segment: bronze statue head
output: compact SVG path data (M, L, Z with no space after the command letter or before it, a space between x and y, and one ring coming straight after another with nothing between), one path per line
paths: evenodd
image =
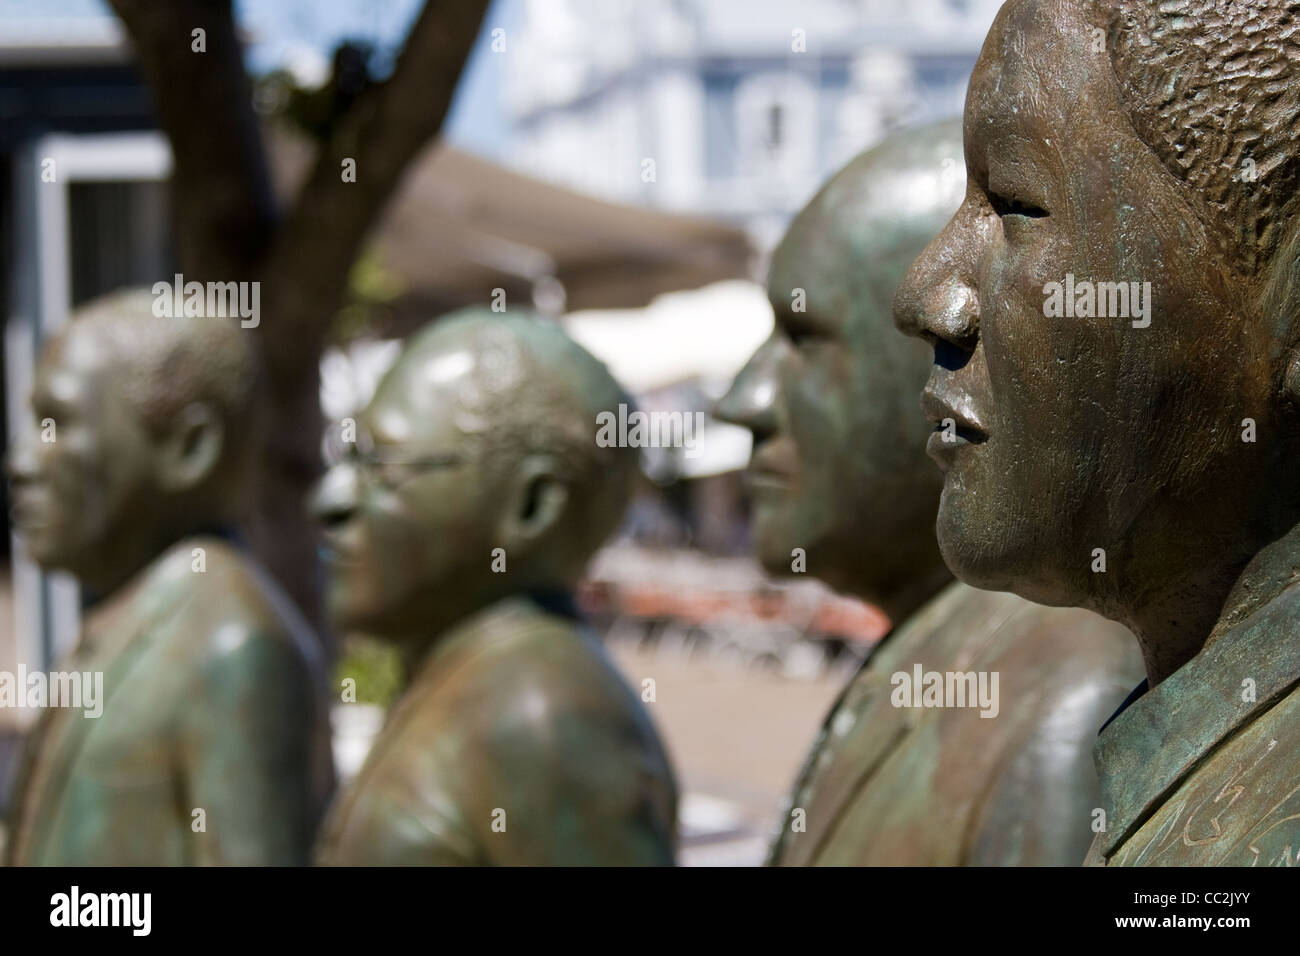
M1204 644L1247 565L1300 520L1300 497L1290 493L1300 472L1295 400L1300 386L1295 320L1300 312L1300 244L1293 217L1300 194L1300 47L1293 39L1294 4L1256 0L1129 1L1011 0L1001 8L972 75L964 113L967 196L953 219L912 267L894 302L897 325L934 346L934 363L922 404L936 428L929 447L946 475L937 524L943 554L958 577L984 588L1014 591L1039 603L1086 606L1129 625L1142 642L1153 681L1177 667Z
M794 548L804 549L807 571L836 588L875 601L895 616L931 594L949 578L934 540L933 521L941 480L924 456L926 429L917 422L916 398L930 364L927 349L896 334L889 305L904 271L962 200L961 123L951 121L901 133L855 159L836 174L796 217L774 254L767 285L777 327L740 373L717 409L718 416L749 428L755 439L748 477L753 496L756 550L767 571L791 574Z
M592 553L615 528L627 505L638 459L635 448L600 447L595 440L597 415L627 400L604 366L552 324L537 318L470 308L432 322L409 340L356 424L355 440L321 481L314 505L323 527L331 614L340 626L412 644L422 644L459 618L511 594L568 590L576 583Z
M156 318L150 291L137 288L108 295L77 309L66 328L45 347L37 369L31 404L36 423L33 435L15 445L10 458L15 524L33 558L44 567L72 572L94 594L105 595L177 540L199 531L215 529L238 520L256 441L258 374L254 351L238 323L216 318Z

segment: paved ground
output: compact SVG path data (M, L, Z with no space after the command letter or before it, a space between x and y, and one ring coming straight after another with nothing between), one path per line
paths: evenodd
M639 650L630 644L613 643L609 649L632 686L639 690L645 677L655 679L655 701L647 704L672 758L681 790L684 794L682 862L691 865L754 865L761 861L767 840L787 793L825 714L849 675L843 672L812 679L791 679L761 669L736 667L719 661L689 660L677 651L662 654Z

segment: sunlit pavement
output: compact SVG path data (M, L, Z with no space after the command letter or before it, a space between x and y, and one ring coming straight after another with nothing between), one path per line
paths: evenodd
M682 837L679 858L683 865L744 866L760 864L789 790L826 713L850 674L832 671L815 678L789 678L768 669L723 661L691 659L679 653L662 653L615 642L608 648L632 687L640 691L646 678L654 678L654 702L645 702L669 750L682 796L679 818Z

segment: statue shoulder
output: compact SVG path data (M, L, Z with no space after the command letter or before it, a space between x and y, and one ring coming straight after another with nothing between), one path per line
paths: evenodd
M242 682L270 684L297 676L323 678L320 644L292 602L260 567L229 542L217 537L197 537L178 543L166 557L163 578L183 593L184 604L178 615L180 636L194 656L202 682L226 684L236 677Z
M401 753L408 792L420 795L422 815L462 821L472 835L476 858L509 863L630 861L671 862L676 790L667 757L643 708L600 649L572 618L547 612L528 601L506 599L446 633L397 705L390 723L389 755Z
M492 699L496 705L495 727L511 724L518 729L542 726L566 713L596 722L636 710L636 698L603 650L579 622L517 602L510 602L497 613L476 623L481 650L468 658L457 675L456 684L472 690L474 697Z
M442 711L441 719L451 721L475 737L483 751L546 763L561 763L572 758L588 763L598 751L627 755L630 749L667 761L644 706L597 642L578 621L515 600L472 622L473 633L457 635L459 660L445 659L443 674L437 678L437 700L425 705ZM491 765L508 766L508 761Z

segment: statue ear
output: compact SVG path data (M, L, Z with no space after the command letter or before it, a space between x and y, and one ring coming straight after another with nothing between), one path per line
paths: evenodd
M560 477L554 461L550 456L541 454L528 455L520 465L513 476L506 508L503 514L500 539L508 553L513 549L525 550L553 530L561 521L567 509L569 494L569 487Z
M170 492L182 492L199 485L215 471L220 460L224 442L224 428L213 408L205 402L195 402L188 405L174 418L162 439L158 442L157 477L160 488Z

